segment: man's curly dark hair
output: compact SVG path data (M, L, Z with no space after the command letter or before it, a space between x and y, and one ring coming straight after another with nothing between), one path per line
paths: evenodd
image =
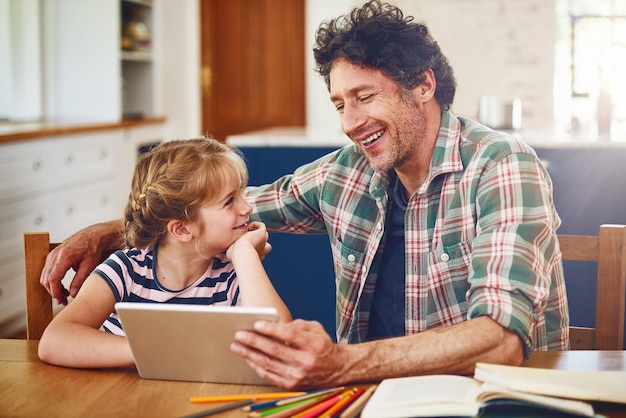
M380 70L399 84L404 90L409 91L424 81L423 72L430 68L433 72L437 83L435 97L441 110L448 110L454 99L456 84L453 71L446 58L424 24L414 22L413 16L404 17L403 13L398 7L375 0L366 3L360 8L355 8L348 14L322 23L316 32L316 46L313 50L318 72L324 79L330 91L330 70L336 59L344 58L353 63Z

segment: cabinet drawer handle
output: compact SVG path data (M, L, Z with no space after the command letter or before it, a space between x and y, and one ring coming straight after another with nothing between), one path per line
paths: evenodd
M34 171L39 171L42 169L44 165L44 161L42 159L38 159L34 161L32 166Z
M71 165L75 161L75 157L74 155L70 153L71 154L67 154L65 158L65 164L67 165Z
M75 207L72 205L68 206L67 206L65 211L66 213L66 215L72 215L75 211Z
M100 150L99 156L101 160L102 160L106 159L109 155L108 149L104 148Z
M34 219L34 225L39 226L40 226L44 223L45 219L45 216L40 214L41 215L37 215Z
M107 206L109 202L109 196L107 195L103 195L100 200L100 205L103 206Z

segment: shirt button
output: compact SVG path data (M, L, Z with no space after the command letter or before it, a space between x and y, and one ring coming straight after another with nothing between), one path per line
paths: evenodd
M349 254L347 258L349 262L354 262L356 258L353 254Z
M450 257L447 253L443 253L440 257L440 259L442 262L446 262L449 261Z
M378 224L377 222L376 229L380 231L382 228L382 223L379 222Z
M362 274L365 274L367 270L366 267L367 266L362 266Z

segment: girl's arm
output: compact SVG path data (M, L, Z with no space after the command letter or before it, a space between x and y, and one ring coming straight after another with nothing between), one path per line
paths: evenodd
M109 287L99 275L91 274L86 280L76 298L58 313L46 329L40 341L38 352L40 359L48 363L63 366L82 368L124 367L135 365L129 345L125 337L104 332L100 330L101 325L114 309L115 299Z
M289 310L276 291L262 265L261 259L271 248L267 242L268 234L263 223L254 222L249 225L249 231L232 244L227 251L227 256L233 264L238 278L241 296L238 304L242 306L269 307L275 307L278 311L280 321L285 322L291 321L292 317Z

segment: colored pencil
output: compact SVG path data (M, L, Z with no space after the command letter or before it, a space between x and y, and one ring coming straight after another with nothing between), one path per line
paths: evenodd
M314 418L318 416L325 411L334 405L342 399L342 395L341 394L335 395L329 399L318 403L310 408L303 411L294 415L293 414L293 418Z
M301 395L289 398L278 400L277 405L282 405L287 404L291 402L298 401L302 399L309 399L309 398L324 394L334 394L340 392L346 388L342 386L341 387L329 388L311 392Z
M355 400L340 414L340 418L353 418L357 416L361 411L377 387L377 385L372 385L361 395Z
M218 407L185 416L181 418L201 418L240 407L253 403L255 401L252 399L247 399L235 402L234 402Z
M269 393L238 394L232 395L202 396L193 397L190 399L192 403L221 402L226 402L250 399L258 400L261 399L281 399L305 394L307 392L271 392Z
M280 405L260 410L249 412L247 416L250 418L262 418L289 409L291 409L300 405L307 403L311 406L311 400L316 399L315 396L314 398L310 398L283 405ZM320 395L320 397L324 395Z
M241 409L243 412L247 412L254 411L261 409L269 408L275 406L284 405L302 400L309 399L313 397L321 395L329 392L339 390L344 388L331 388L329 389L322 389L309 392L291 397L279 399L247 406Z
M279 411L273 414L265 415L265 417L274 418L284 418L293 417L294 415L306 410L317 404L325 401L332 398L337 395L334 392L329 394L322 395L319 397L311 398L300 404L284 410Z
M365 388L353 388L345 394L342 400L326 411L324 413L320 418L332 418L338 416L341 411L349 406L353 402L362 394L365 392Z

